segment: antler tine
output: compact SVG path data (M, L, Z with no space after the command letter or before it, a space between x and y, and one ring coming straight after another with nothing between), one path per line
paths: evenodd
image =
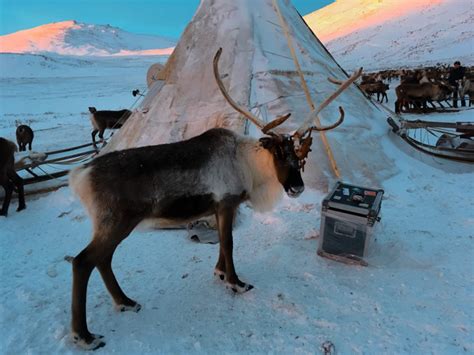
M228 93L223 84L218 70L218 62L220 58L222 52L222 48L219 48L215 55L213 62L213 66L215 79L218 86L221 92L226 100L233 108L246 117L253 123L262 130L264 134L270 133L270 130L280 125L284 122L290 117L291 113L279 117L272 121L268 123L264 122L254 115L247 110L242 107L233 100Z
M343 81L330 77L328 77L327 80L332 83L338 85L342 85L343 83Z
M265 134L271 130L272 129L280 125L286 121L291 115L291 113L289 113L287 114L279 117L265 125L262 129L262 132Z
M345 113L342 107L340 105L339 108L340 116L337 122L329 126L320 127L316 126L312 126L308 128L308 130L323 131L325 131L333 129L340 125L344 121Z
M318 114L326 107L338 96L346 89L356 80L361 76L362 72L362 67L352 75L352 76L342 83L336 91L331 95L316 109L310 113L308 117L305 121L298 129L294 134L301 137L307 132L310 127L310 125L315 119ZM334 128L333 125L326 127L320 127L314 126L310 128L312 129L322 131ZM342 120L344 116L342 108L340 109ZM341 123L336 123L335 128ZM342 122L340 117L339 121Z
M261 129L265 127L265 123L258 118L240 106L230 97L221 80L220 75L218 69L218 62L220 58L222 52L222 48L219 48L215 55L213 62L213 66L215 79L220 90L224 97L231 106L240 113L246 117L253 123Z

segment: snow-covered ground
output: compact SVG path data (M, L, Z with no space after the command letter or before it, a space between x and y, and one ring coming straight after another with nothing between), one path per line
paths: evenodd
M243 295L235 295L214 279L212 273L218 254L218 245L197 244L189 240L185 230L136 230L116 251L113 265L118 279L127 294L142 304L140 313L117 313L97 272L93 272L88 293L88 318L91 331L105 335L107 345L96 353L142 354L151 353L282 353L319 353L322 342L332 341L338 354L454 354L474 352L474 271L473 256L474 220L473 167L463 173L445 172L448 164L432 157L429 165L420 161L421 153L400 148L400 140L390 133L387 125L387 134L382 143L385 154L395 160L400 173L384 182L385 197L382 206L382 219L370 252L368 267L349 266L317 256L321 203L326 191L306 190L298 200L284 198L274 212L259 215L245 205L234 233L234 252L237 271L243 280L253 284L256 288ZM15 211L17 201L12 202L9 217L0 219L0 354L29 354L82 353L69 340L71 285L71 266L63 257L77 254L87 245L91 232L90 222L83 208L67 186L46 195L27 197L27 209L19 213ZM59 67L43 69L34 64L32 72L42 71L38 75L2 70L0 81L0 135L14 140L15 120L30 124L37 133L33 145L38 151L81 143L90 139L90 125L86 112L88 106L113 109L131 106L135 100L130 91L136 88L144 90L146 69L158 58L117 59L102 61L90 60L90 69ZM430 115L425 117L454 121L472 120L472 110L455 113ZM11 59L1 56L2 66Z
M156 62L166 62L167 56L146 56L124 57L119 59L90 57L83 58L49 55L17 54L0 54L0 116L0 135L15 140L15 125L17 121L31 126L37 132L33 145L37 149L49 150L62 144L70 145L90 140L90 124L88 107L93 106L99 109L117 110L131 107L138 99L132 96L132 90L137 89L144 93L147 88L145 79L148 68Z

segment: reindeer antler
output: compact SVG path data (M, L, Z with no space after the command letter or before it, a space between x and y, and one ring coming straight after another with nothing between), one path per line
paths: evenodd
M336 79L332 77L328 77L327 80L332 83L338 85L344 84L342 83L344 82L338 79Z
M356 80L362 75L362 68L361 68L344 82L328 78L331 82L339 84L339 88L322 103L320 104L318 108L311 112L303 123L292 136L295 146L295 152L300 160L303 168L307 156L310 151L312 140L311 133L313 130L318 131L325 131L333 129L338 126L343 122L345 114L343 108L339 107L340 116L337 122L329 126L321 127L313 124L317 115ZM266 134L275 135L271 130L286 121L290 116L290 114L278 117L267 124L244 108L238 104L231 98L222 82L218 68L218 64L223 48L219 48L214 57L213 62L213 69L216 82L221 92L228 103L237 111L246 117Z
M314 121L319 113L326 107L339 95L361 76L362 72L362 68L361 68L349 78L343 82L330 78L328 78L329 81L340 85L339 88L322 103L320 104L318 108L311 112L308 117L292 136L295 143L295 147L296 153L301 162L301 165L303 169L308 153L312 150L310 149L312 141L311 133L313 130L318 131L324 131L333 129L338 126L343 122L345 114L343 108L339 107L340 116L337 122L329 126L321 127L315 125L311 125Z
M339 88L322 103L315 110L310 113L304 123L299 127L295 133L295 136L302 137L310 130L323 131L332 129L336 127L342 123L344 118L344 111L342 107L339 107L340 117L338 121L334 124L330 126L325 127L311 126L318 114L334 100L338 96L346 89L356 80L361 76L362 72L362 68L361 68L352 75L352 76L345 81L340 84Z
M213 62L213 69L216 82L221 92L228 103L237 111L249 119L253 123L262 130L263 133L266 134L272 129L280 125L284 122L290 117L291 113L281 116L280 116L268 123L264 122L247 110L238 104L231 98L223 84L219 73L218 66L218 62L220 58L222 52L222 48L219 48L214 57Z

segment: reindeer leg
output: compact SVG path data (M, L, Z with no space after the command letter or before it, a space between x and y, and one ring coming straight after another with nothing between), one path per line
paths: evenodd
M93 143L95 149L97 150L97 147L95 138L97 134L99 131L96 129L94 129L91 134Z
M106 146L105 145L105 141L103 137L105 130L105 129L101 130L100 129L99 134L100 142L102 143L102 147Z
M222 281L226 280L225 279L226 272L225 263L225 257L224 253L223 244L219 242L219 257L216 265L214 271L214 276L218 278ZM219 229L219 217L218 213L216 213L215 217L216 219L217 225L218 231Z
M97 242L96 239L91 242L84 250L75 257L72 263L73 267L72 307L72 339L76 344L86 350L94 350L99 348L105 346L105 342L101 341L102 336L90 333L87 326L86 314L87 286L91 273L97 264L98 259L101 257L101 250L104 246Z
M219 258L214 271L214 275L222 281L226 280L225 279L226 271L225 264L225 260L223 248L220 246L219 254Z
M142 306L135 301L127 297L120 287L116 279L112 269L112 259L116 248L120 242L128 236L137 224L139 222L133 222L129 219L124 219L128 223L114 228L116 230L110 233L111 237L113 235L113 246L111 251L109 251L109 255L100 262L97 267L106 286L114 301L116 309L122 312L127 311L131 311L138 312Z
M113 273L111 265L113 255L116 248L122 240L126 238L138 223L138 219L129 217L125 218L107 222L97 223L100 227L94 231L94 236L92 242L77 256L73 259L73 284L72 307L72 331L73 341L81 347L87 350L94 350L106 345L101 336L92 334L88 330L86 318L87 284L92 270L97 267L103 279L106 286L113 298L118 310L122 311L131 310L138 312L141 307L139 304L127 297L121 289Z
M237 293L242 293L251 290L253 286L240 281L236 273L233 261L233 246L232 225L236 207L225 204L218 206L217 216L218 214L218 226L220 245L220 254L219 259L222 263L222 257L225 261L225 269L227 286Z
M400 113L400 107L401 103L400 105L400 100L397 99L395 102L395 113Z
M113 272L111 262L112 264L113 251L101 264L100 263L97 267L107 288L113 299L115 304L115 308L120 312L129 311L139 312L142 306L135 301L127 297L120 287L117 281Z
M0 212L0 216L5 216L5 218L8 214L8 210L11 199L12 194L13 190L13 186L10 181L7 180L5 184L2 185L5 191L4 201Z
M23 180L14 170L11 175L9 177L15 186L18 194L19 204L17 210L18 211L20 211L26 209L25 199L24 192L24 187Z

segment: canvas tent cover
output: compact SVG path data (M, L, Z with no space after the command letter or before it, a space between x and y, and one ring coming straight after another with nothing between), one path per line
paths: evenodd
M280 115L291 112L292 116L279 130L289 132L298 127L308 115L310 108L293 61L285 34L273 0L202 0L195 15L185 30L177 46L160 74L163 79L152 85L140 108L113 138L104 151L118 150L126 148L180 141L197 135L213 127L225 127L240 133L258 137L263 134L232 108L224 99L217 86L213 75L212 60L219 47L224 49L219 65L223 81L233 99L245 106L265 121L269 121ZM333 131L326 134L343 179L355 183L378 185L393 172L393 166L380 145L380 136L386 134L385 115L366 99L357 86L352 85L319 115L323 125L331 124L339 117L338 106L343 106L346 112L345 122ZM330 76L344 81L347 75L308 27L289 0L278 0L277 4L288 26L290 36L314 102L317 106L337 88L326 79ZM336 180L324 147L317 132L304 175L305 183L311 187L326 189Z

